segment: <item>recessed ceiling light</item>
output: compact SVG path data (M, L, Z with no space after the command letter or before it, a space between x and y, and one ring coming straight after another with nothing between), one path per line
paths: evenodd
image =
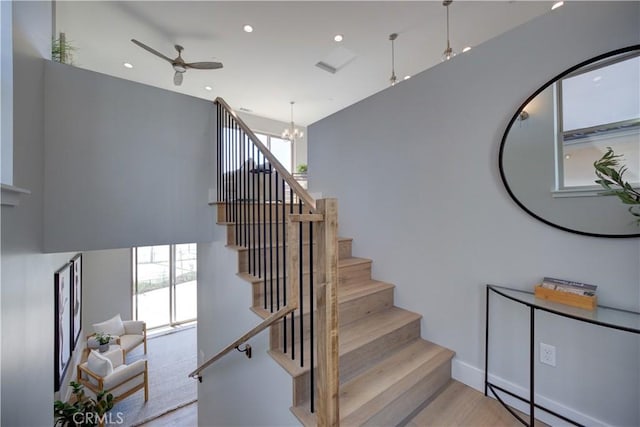
M564 5L564 1L559 1L555 3L554 3L551 9L552 10L554 10Z
M602 76L597 76L593 78L593 82L597 83L598 82L601 80L602 80Z
M467 52L472 49L470 48L472 47L468 46L464 48L463 48L462 52L465 53L463 52Z
M212 87L207 85L207 86L204 87L204 89L208 91L212 91Z
M132 69L133 67L133 65L132 64L128 62L124 62L123 65L125 68Z
M339 42L343 41L343 35L341 34L336 34L334 37L334 41Z
M254 32L252 31L254 30L253 27L251 25L247 24L248 25L244 25L243 30L248 33Z
M406 75L405 77L404 75L404 80L407 80L411 78L411 76L410 75Z

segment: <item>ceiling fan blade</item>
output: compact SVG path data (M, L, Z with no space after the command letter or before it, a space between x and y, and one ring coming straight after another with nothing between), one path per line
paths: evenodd
M199 69L218 69L223 68L223 64L219 62L196 62L194 63L187 63L184 65L188 68Z
M170 58L150 47L134 39L131 39L132 42L140 47L157 56L171 63L174 61Z
M174 85L179 86L182 84L183 78L183 73L179 72L176 71L174 75Z

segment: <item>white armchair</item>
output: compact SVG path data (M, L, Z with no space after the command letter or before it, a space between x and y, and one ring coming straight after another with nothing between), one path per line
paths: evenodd
M142 321L127 320L122 321L119 314L104 322L93 324L93 328L95 333L99 332L108 334L113 336L112 343L119 344L124 351L124 356L139 345L144 344L144 354L147 354L146 322ZM88 345L88 349L97 348L98 344L93 334L88 337Z
M124 364L124 352L121 348L101 354L94 350L90 352L87 361L77 366L77 374L78 382L85 386L86 391L95 395L103 391L113 394L114 402L120 401L139 390L144 389L145 402L148 401L148 373L146 360L138 360L128 365Z

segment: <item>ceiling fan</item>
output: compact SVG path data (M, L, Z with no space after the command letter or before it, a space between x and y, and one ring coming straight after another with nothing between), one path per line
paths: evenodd
M184 48L178 44L174 46L178 53L178 56L174 59L170 58L150 47L134 39L131 39L132 42L151 53L165 60L171 64L175 72L173 81L176 86L181 86L183 79L183 75L189 68L198 69L219 69L223 67L223 64L219 62L201 62L187 63L181 58L181 53Z

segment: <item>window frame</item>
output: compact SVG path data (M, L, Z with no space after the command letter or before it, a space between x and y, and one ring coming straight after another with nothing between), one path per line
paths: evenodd
M587 197L600 195L602 189L599 185L565 186L564 150L566 137L569 136L571 140L587 138L595 133L596 129L606 128L606 130L597 133L602 136L607 136L622 132L632 132L636 129L640 130L640 118L631 119L623 121L604 123L600 125L583 128L573 129L565 131L563 127L563 105L562 82L567 79L622 62L640 56L640 52L634 51L617 57L607 58L576 70L564 76L553 84L554 97L555 101L554 105L555 111L554 117L555 121L555 183L552 193L552 197ZM640 188L640 181L631 183L634 188Z

